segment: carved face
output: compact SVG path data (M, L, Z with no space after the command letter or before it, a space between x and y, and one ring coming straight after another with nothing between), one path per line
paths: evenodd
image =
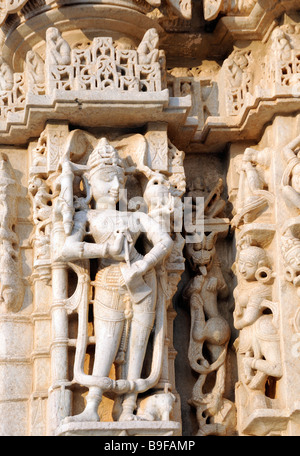
M242 250L239 255L238 264L238 269L243 278L248 281L254 281L256 272L259 267L265 265L264 257L265 257L263 250L257 247L249 247L249 248Z
M295 272L300 272L300 247L297 247L299 248L293 250L292 255L289 255L287 259L288 259L288 263L292 268Z
M96 202L109 205L116 205L119 200L120 196L120 190L124 188L125 184L125 178L123 173L119 171L114 167L107 166L106 169L101 168L95 171L91 177L90 182L93 196Z
M298 191L296 192L300 193L300 163L293 168L291 180L291 184L295 191Z

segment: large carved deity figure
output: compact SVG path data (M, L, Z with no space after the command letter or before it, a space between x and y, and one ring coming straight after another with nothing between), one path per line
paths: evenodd
M269 260L264 249L258 246L252 245L249 241L245 241L238 252L237 265L237 274L240 279L238 285L234 291L235 302L234 325L240 332L236 344L240 365L240 381L245 389L247 400L247 407L251 409L260 408L267 408L266 397L266 386L270 377L277 379L282 376L281 354L280 349L278 327L278 312L277 305L272 300L272 273Z
M91 283L93 290L93 320L95 339L95 351L92 375L83 374L83 367L86 344L88 301L88 294L85 295L85 308L79 310L79 325L74 372L75 380L89 388L85 410L80 414L66 418L66 422L75 421L99 421L98 408L103 394L108 391L116 393L114 417L118 421L129 421L143 418L143 414L135 414L138 393L146 391L154 386L158 382L161 370L163 346L157 349L157 337L154 342L152 367L148 378L141 377L144 360L150 334L154 324L163 331L164 309L161 304L162 297L158 292L158 281L156 269L162 265L172 250L173 242L170 236L161 225L144 212L131 212L118 210L117 206L126 180L125 165L115 148L103 137L90 154L87 162L83 165L73 163L67 159L62 160L62 172L58 181L60 192L55 211L56 223L63 223L66 236L62 249L56 253L55 262L81 264L92 259L96 260L97 266L94 279ZM88 190L86 198L78 198L73 206L73 181L75 174L81 176ZM147 238L147 254L138 251L136 244L141 234ZM113 364L116 366L116 379L108 378Z

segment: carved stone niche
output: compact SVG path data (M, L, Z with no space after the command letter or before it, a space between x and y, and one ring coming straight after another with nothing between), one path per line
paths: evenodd
M227 312L222 312L220 302L226 306L229 293L229 288L223 274L216 246L218 238L223 241L229 233L229 219L223 217L226 201L221 198L223 183L221 177L209 192L203 179L199 178L192 183L186 196L191 198L194 223L199 209L199 199L203 197L203 222L202 231L195 233L193 238L190 232L186 232L186 256L192 273L192 277L186 286L183 293L190 306L190 336L188 352L188 357L191 368L198 376L192 390L192 396L187 403L196 411L198 426L197 436L218 435L228 436L236 434L236 413L235 404L226 397L226 386L228 374L227 368L228 360L228 347L231 336L231 329L228 321L224 316Z
M51 357L51 385L48 406L50 435L181 435L180 402L175 385L172 323L175 315L171 302L184 268L183 248L184 240L174 225L174 214L181 212L181 197L185 191L185 177L183 167L183 153L170 144L165 127L150 123L144 136L139 133L123 136L116 134L112 140L77 129L69 131L67 123L49 122L36 145L32 147L31 190L35 228L34 244L36 281L43 287L52 288L51 318L52 324ZM86 406L83 411L83 395L87 389Z

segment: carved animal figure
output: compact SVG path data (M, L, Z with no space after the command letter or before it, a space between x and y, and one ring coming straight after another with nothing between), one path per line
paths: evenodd
M141 400L138 407L137 416L139 419L143 419L149 421L170 421L170 415L172 411L174 403L176 399L175 395L169 392L170 393L161 393L155 394Z

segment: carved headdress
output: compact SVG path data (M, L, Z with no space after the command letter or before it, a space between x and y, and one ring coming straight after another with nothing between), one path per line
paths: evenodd
M123 174L125 173L124 165L123 161L119 156L117 151L108 141L104 136L99 141L97 145L92 152L89 157L87 162L88 170L88 177L90 178L94 173L100 169L112 171Z
M288 232L282 236L281 243L281 252L284 259L286 263L290 263L291 259L292 259L299 256L300 248L300 239L297 238Z

